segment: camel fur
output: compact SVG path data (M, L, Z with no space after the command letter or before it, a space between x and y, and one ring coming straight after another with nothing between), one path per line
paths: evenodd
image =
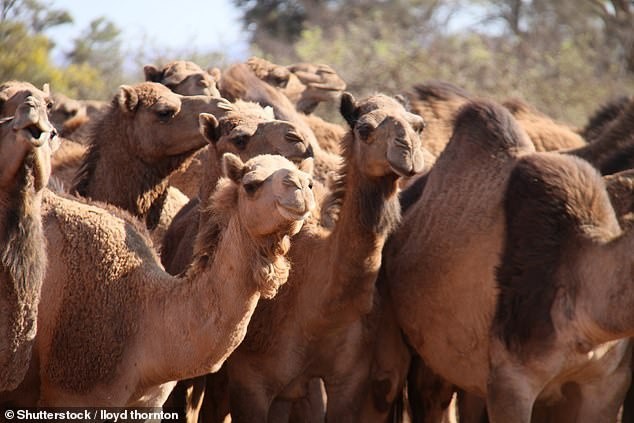
M412 346L434 373L469 393L486 398L491 422L530 422L534 403L556 404L551 411L562 418L557 421L614 421L629 382L630 345L624 338L630 334L627 319L608 310L626 310L627 306L595 299L620 298L609 294L631 283L627 249L633 235L621 231L601 176L585 161L558 153L535 153L532 142L506 109L487 100L466 104L457 115L453 137L431 171L420 199L415 203L386 248L384 257L390 293L395 302L397 319Z
M51 156L57 145L55 129L49 121L47 115L48 94L26 83L20 83L20 90L7 93L10 89L7 85L0 86L2 112L11 115L0 119L0 310L0 392L14 389L24 378L31 359L31 353L37 329L38 303L47 260L46 255L46 244L42 228L41 213L42 190L47 185L51 170Z
M217 369L244 337L249 319L260 298L272 298L288 277L290 263L287 259L291 236L297 233L314 204L308 175L280 156L261 155L245 163L229 153L223 160L224 175L201 218L204 223L197 235L193 264L177 278L164 272L142 226L132 216L113 208L109 210L47 192L44 199L44 226L48 243L57 247L49 251L49 264L43 286L39 313L37 342L38 370L33 380L25 380L13 398L28 398L29 391L39 390L38 406L136 406L161 407L176 380L191 377Z
M175 189L168 186L168 178L175 171L186 164L196 151L205 146L206 142L199 132L198 115L204 111L219 116L231 109L231 105L222 99L205 96L181 96L172 92L163 85L151 81L133 86L122 86L113 99L110 108L92 128L91 141L72 192L92 200L107 202L128 211L143 221L152 234L153 239L159 246L163 235L175 213L187 202L187 198Z

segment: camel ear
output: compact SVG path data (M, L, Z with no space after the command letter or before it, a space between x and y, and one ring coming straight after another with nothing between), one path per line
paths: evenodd
M50 85L48 83L44 83L43 86L42 90L46 95L50 95Z
M199 116L199 130L203 137L210 143L214 144L220 139L221 133L218 120L213 115L206 113L201 113Z
M213 67L214 68L209 68L208 67L207 72L215 81L219 81L221 77L221 72L219 68Z
M312 175L314 170L314 159L311 157L303 160L302 161L298 166L299 170Z
M119 86L119 90L115 97L115 101L123 112L126 113L134 112L137 107L139 99L137 94L133 87L125 85Z
M241 159L238 156L231 153L225 153L222 158L222 164L223 174L230 179L236 183L240 183L244 174L245 166Z
M163 72L158 68L153 65L149 64L144 66L143 71L144 69L145 81L154 82L158 82L160 83L163 76Z
M411 106L409 100L404 96L400 94L397 95L393 97L404 107L407 112L411 111Z
M348 123L351 128L353 128L359 116L359 110L355 99L352 94L348 92L343 92L341 98L340 113Z

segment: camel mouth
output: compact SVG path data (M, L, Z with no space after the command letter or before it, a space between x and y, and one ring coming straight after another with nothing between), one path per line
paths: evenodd
M306 219L310 215L310 211L300 212L288 208L284 206L278 201L276 201L276 207L281 216L290 221L302 221Z
M417 173L414 168L413 166L406 168L402 166L392 163L390 163L390 167L394 173L401 177L409 177L413 176Z
M40 147L44 145L47 141L54 139L57 134L57 130L53 129L49 131L43 129L37 124L32 124L18 130L21 136L30 144L35 147Z

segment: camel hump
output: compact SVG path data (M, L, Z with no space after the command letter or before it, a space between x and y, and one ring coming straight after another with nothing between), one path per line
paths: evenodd
M428 101L435 101L433 100L448 101L454 99L466 99L468 100L472 98L471 94L462 88L446 81L438 80L432 80L424 83L415 85L414 88L417 100Z
M455 119L454 132L447 148L451 148L452 144L460 144L462 149L464 142L477 147L488 154L493 154L520 150L533 151L534 147L526 134L517 123L509 111L503 106L488 100L475 100L467 103L459 109Z
M547 342L554 334L551 311L557 288L562 288L567 291L574 291L574 278L560 280L559 271L566 257L571 257L572 248L579 245L575 240L604 233L608 236L617 233L619 229L601 176L590 164L578 158L550 153L528 155L520 159L511 173L507 187L504 202L506 225L506 238L500 261L496 273L499 295L494 327L499 337L504 340L509 348L520 349L530 341Z

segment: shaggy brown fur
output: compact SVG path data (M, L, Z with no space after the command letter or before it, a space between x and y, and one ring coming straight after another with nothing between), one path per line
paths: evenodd
M562 268L562 261L569 248L574 248L575 237L582 236L582 228L600 227L613 225L614 214L600 176L590 165L581 160L561 160L557 157L535 156L520 160L511 173L504 202L506 221L506 238L501 261L496 274L500 291L494 323L494 332L502 338L511 350L520 352L523 346L528 344L537 348L538 344L551 342L554 335L554 330L550 312L556 292L561 289L556 279L557 269ZM578 288L572 277L564 289L573 298Z
M554 121L547 116L541 113L520 99L513 99L504 102L503 104L512 114L534 144L537 151L553 151L579 147L586 144L583 138L571 128L563 124Z
M205 215L192 267L178 279L168 275L162 270L146 236L133 217L121 212L116 215L98 207L48 193L45 199L45 227L49 243L56 245L45 280L40 321L42 330L37 343L41 378L41 405L99 405L122 406L130 405L161 406L171 386L170 381L209 371L220 364L243 337L248 320L260 295L270 297L286 280L289 264L283 256L289 251L289 237L300 229L304 215L314 201L308 188L309 176L300 172L289 162L275 156L262 156L244 164L234 155L225 161L228 178L222 179L211 203L213 212ZM174 318L181 322L191 319L187 327L194 329L200 324L200 334L175 327ZM251 181L261 183L253 198L247 194L244 186ZM208 247L209 233L213 233L213 250ZM37 384L24 384L23 389L37 388ZM204 345L190 344L191 336ZM284 183L287 179L295 181L293 186ZM289 217L280 212L280 208L286 209Z
M57 181L59 187L65 190L69 190L74 184L75 177L83 162L88 150L86 146L71 140L66 139L62 139L60 147L55 153L52 160L52 175Z
M398 320L410 342L434 373L467 392L486 398L491 420L529 422L535 401L558 401L563 384L574 384L581 396L578 402L563 404L558 411L571 418L577 413L592 421L613 421L630 375L628 341L611 341L631 331L624 329L626 317L606 311L632 279L627 265L621 266L632 239L619 239L620 230L600 175L583 161L556 153L535 153L528 138L505 108L480 100L467 105L458 113L453 137L427 178L424 191L386 247L384 257L390 292L395 301ZM608 284L596 283L605 275ZM608 302L596 298L612 298Z
M168 190L168 177L180 167L185 165L195 152L206 144L198 129L198 114L202 112L215 113L219 116L232 107L225 100L203 96L187 97L172 93L165 86L155 83L144 83L131 87L122 87L113 100L110 108L101 119L94 124L89 149L78 175L73 191L82 196L116 205L140 218L153 233L154 240L159 242L173 215L163 216L169 208L175 213L187 202L186 198ZM177 201L179 206L167 207L169 201Z
M621 113L627 106L631 100L631 98L626 96L621 96L611 100L598 108L588 119L588 121L581 132L581 136L588 142L592 142L596 140L605 129L614 121L618 118Z
M0 94L3 98L3 112L12 113L12 117L0 120L0 308L2 312L0 319L0 392L13 389L22 381L29 365L33 343L37 328L36 322L40 292L46 266L46 244L42 229L41 214L42 190L47 183L50 175L50 160L57 143L53 127L47 117L47 94L26 83L21 83L20 89L6 93L19 84L0 86Z
M595 141L583 147L572 150L568 150L567 153L578 156L588 161L592 164L604 175L610 174L629 169L634 167L634 99L632 99L622 111L616 119L604 129Z

